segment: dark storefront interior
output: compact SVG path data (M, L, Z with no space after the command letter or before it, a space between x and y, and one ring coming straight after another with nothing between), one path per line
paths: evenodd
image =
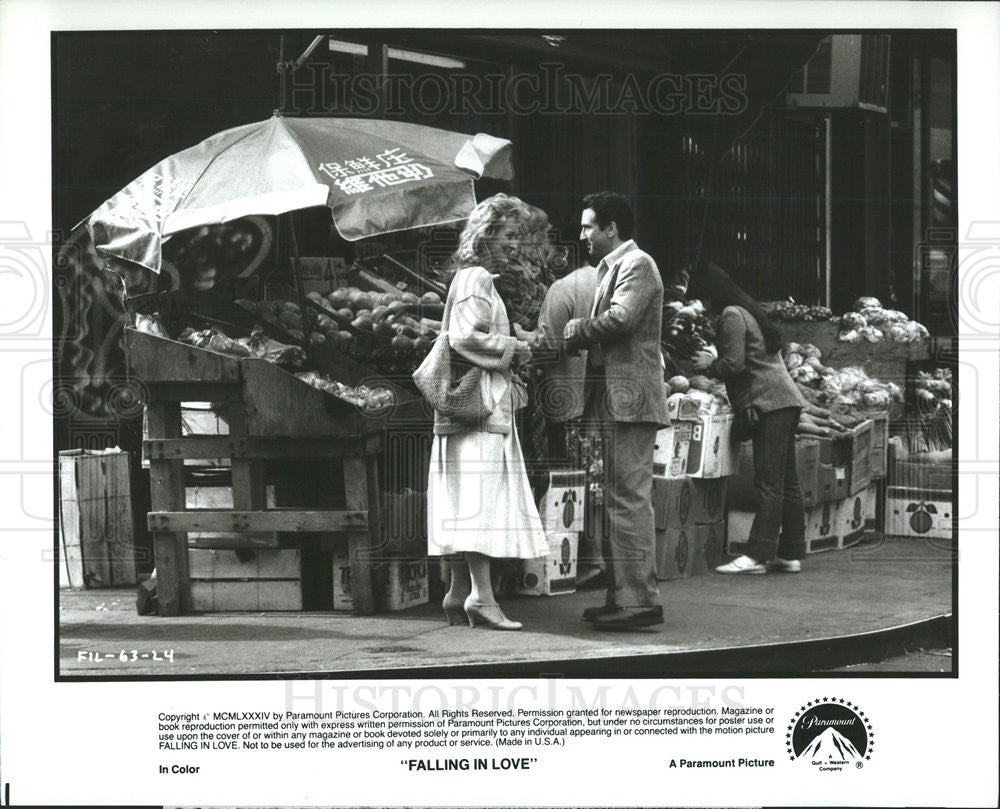
M954 333L948 302L956 222L954 83L955 39L953 32L865 34L852 78L843 76L827 32L456 32L339 30L260 33L94 33L53 36L53 228L69 235L58 263L57 372L61 378L82 378L82 410L101 423L106 381L125 374L117 338L122 316L116 291L73 226L107 198L162 158L221 130L268 118L280 106L288 114L369 115L509 138L514 143L514 183L479 182L479 197L504 190L546 210L558 241L575 249L582 195L593 190L616 189L636 200L639 244L652 254L666 279L699 258L716 260L762 299L824 304L842 312L859 295L872 295L922 321L937 336ZM318 255L355 250L303 216L303 254ZM358 89L351 78L389 76L394 84ZM413 247L413 234L398 236L400 247ZM465 94L461 104L448 96L456 86ZM849 84L848 102L834 99Z

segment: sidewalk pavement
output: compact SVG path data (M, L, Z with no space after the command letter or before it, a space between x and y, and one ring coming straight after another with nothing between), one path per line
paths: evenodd
M590 676L625 677L715 676L722 673L807 673L898 656L905 643L950 645L954 563L948 549L923 539L872 539L850 549L808 556L801 573L727 577L716 573L660 583L666 618L663 626L625 633L598 632L579 618L584 607L603 602L603 589L592 589L549 598L511 597L501 601L507 615L525 624L520 632L497 632L484 627L448 626L438 604L428 604L399 612L365 616L333 612L208 613L167 618L135 614L135 589L59 591L59 674L72 677L209 678L277 676L295 674L349 678L374 677ZM95 661L92 652L115 657ZM141 656L154 651L164 660Z

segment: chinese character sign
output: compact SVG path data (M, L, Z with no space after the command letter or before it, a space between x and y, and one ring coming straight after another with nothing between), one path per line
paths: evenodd
M422 163L416 162L398 148L392 148L372 157L361 157L339 162L324 162L319 165L318 170L321 174L326 174L343 193L350 195L362 194L377 188L383 188L430 179L434 177L432 169Z

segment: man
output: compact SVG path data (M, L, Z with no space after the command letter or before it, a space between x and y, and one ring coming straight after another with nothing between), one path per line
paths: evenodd
M612 531L604 552L609 582L605 605L586 609L583 616L601 630L627 630L663 623L663 612L655 571L655 539L652 500L652 454L657 429L669 423L660 351L663 287L655 262L632 241L634 216L626 198L608 191L586 196L581 221L581 239L587 243L591 260L598 263L598 284L590 317L568 321L564 331L565 347L570 351L588 348L589 389L585 417L600 426L605 436L605 500Z
M561 350L565 325L569 320L588 316L592 308L597 282L597 268L586 265L556 280L547 291L539 314L537 332L527 332L515 323L514 327L517 338L528 341L533 350L532 362L541 369L542 378L538 391L539 406L546 420L547 458L551 466L564 465L567 459L566 429L567 423L583 416L585 400L586 350L570 356Z

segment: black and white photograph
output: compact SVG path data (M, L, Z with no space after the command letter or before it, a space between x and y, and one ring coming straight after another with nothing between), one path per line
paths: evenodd
M149 17L115 3L41 3L48 17L17 1L3 11L4 123L0 350L11 390L5 423L4 704L0 716L2 803L438 805L461 782L467 805L991 805L996 799L997 382L1000 235L995 163L998 13L981 4L855 3L856 15L814 4L701 4L623 5L504 14L431 4L325 7L203 4ZM25 752L59 729L60 760L82 748L61 779L27 774ZM914 738L931 722L958 741L926 774ZM945 773L979 769L960 790L930 786ZM971 751L973 717L989 718L985 748ZM40 74L18 81L16 53L29 51ZM109 783L117 755L130 762L120 784ZM590 783L599 766L621 775Z
M59 674L75 676L217 676L298 672L512 677L554 671L573 676L855 671L954 673L954 390L958 382L953 261L957 220L954 32L495 32L362 30L321 32L103 32L53 36L54 223L70 229L56 259L57 373L53 387L60 502Z

